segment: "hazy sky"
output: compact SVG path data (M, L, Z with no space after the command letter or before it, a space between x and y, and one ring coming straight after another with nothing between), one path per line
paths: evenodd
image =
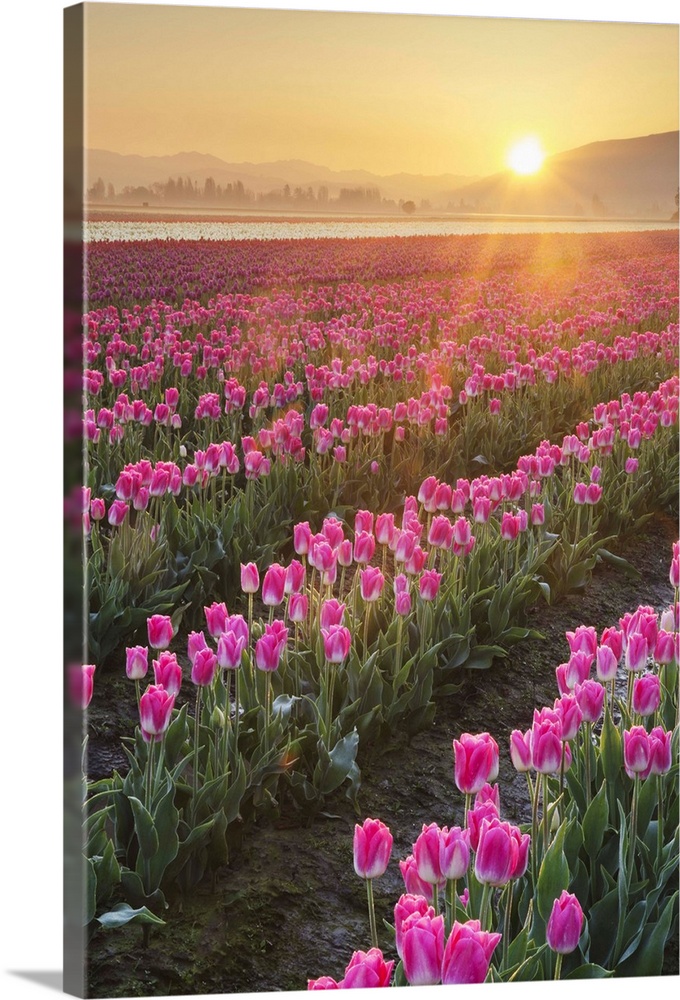
M300 158L336 169L363 168L382 175L396 172L488 174L504 168L508 146L529 133L538 137L549 154L601 139L628 137L678 129L678 26L451 17L91 4L86 7L86 145L126 153L158 155L194 150L235 162Z

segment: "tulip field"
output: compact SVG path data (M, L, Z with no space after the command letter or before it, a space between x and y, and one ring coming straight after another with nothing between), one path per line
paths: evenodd
M84 831L91 996L118 996L622 977L677 972L678 884L678 697L680 550L678 540L678 236L660 232L301 240L94 242L87 249L87 309L83 321L83 486L71 507L84 535L88 665L71 668L71 698L88 710ZM273 891L288 948L264 914ZM430 776L445 774L435 794Z

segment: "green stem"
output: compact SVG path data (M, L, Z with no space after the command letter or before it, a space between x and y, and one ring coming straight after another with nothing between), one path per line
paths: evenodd
M531 851L532 881L535 890L537 882L537 863L538 841L538 803L540 783L537 774L535 786L532 783L529 772L526 771L532 809L532 838L530 850Z
M636 772L634 779L631 813L629 841L628 864L628 886L632 883L636 840L637 838L637 820L640 779L639 774Z
M433 898L432 904L435 911L435 915L439 915L439 905L438 890L438 886L435 882L432 886Z
M589 806L591 801L591 763L590 759L591 747L591 723L586 722L585 727L584 742L585 764L586 806Z
M563 957L561 953L558 953L556 957L555 971L554 978L555 981L559 980L561 975L561 970Z
M446 909L446 934L449 935L457 916L457 879L447 879L445 903Z
M542 780L543 830L543 855L545 856L548 846L548 777L546 773L542 773Z
M265 675L265 729L264 738L265 754L268 754L270 748L269 743L269 727L271 716L271 672L266 670Z
M378 942L373 893L371 879L366 879L369 919L371 939L371 944L372 948L378 948Z
M240 674L241 666L239 665L235 673L235 706L234 729L234 747L235 751L238 751L238 746L240 719ZM229 710L229 706L227 706L227 710Z
M466 829L468 825L468 814L470 810L472 798L471 793L465 793L464 817L464 821L463 825Z
M509 881L505 889L505 905L502 953L502 968L505 969L507 965L511 926L511 914L513 901L514 881Z
M660 865L664 846L663 835L663 784L661 775L657 775L657 823L658 827L657 832L657 870L660 870Z
M194 728L193 776L192 816L195 822L196 816L196 804L198 788L198 768L200 720L201 702L202 688L198 685L196 694L196 698Z
M483 887L482 898L480 906L480 913L479 917L481 928L483 931L487 929L487 916L491 894L491 886L486 882Z

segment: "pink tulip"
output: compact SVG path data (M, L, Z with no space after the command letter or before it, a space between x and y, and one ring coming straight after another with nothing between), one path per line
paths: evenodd
M591 660L595 657L597 646L597 634L594 628L581 625L572 632L566 632L566 637L568 641L571 653L582 651L590 654Z
M451 932L445 947L442 964L441 978L444 985L483 983L486 977L493 952L501 939L501 934L482 931L479 920L470 920L464 923L454 922Z
M353 553L352 544L349 539L344 539L342 541L335 551L337 555L337 561L341 567L348 567L352 565L353 559Z
M93 521L98 521L103 519L105 515L105 501L101 498L93 498L91 502L90 511L91 517Z
M583 714L575 696L571 694L567 694L554 701L554 710L559 720L561 727L561 741L567 742L575 738L583 719Z
M149 644L153 649L162 650L167 649L173 637L173 630L171 617L163 615L153 615L147 621L147 627Z
M423 916L413 913L402 923L402 960L405 977L411 986L433 985L440 982L444 947L444 916Z
M614 628L606 628L603 632L601 638L601 644L610 648L614 654L618 664L623 654L623 646L624 636L621 630Z
M292 593L289 598L287 609L289 620L295 623L300 623L306 620L308 613L308 598L306 594L296 593Z
M331 976L322 976L315 980L308 980L308 985L307 987L308 991L315 990L340 989L339 985Z
M381 988L390 986L390 980L394 964L394 959L386 962L381 951L376 948L371 948L368 952L356 951L345 970L345 976L338 985L342 989L363 988Z
M168 694L175 696L180 692L182 680L182 671L175 654L165 651L160 654L159 659L153 661L154 676L156 685L165 689Z
M646 638L641 632L634 632L628 636L626 645L625 656L625 665L628 670L636 672L644 669L646 665L648 656L648 643Z
M396 594L395 599L395 613L403 617L407 616L410 613L412 605L412 600L410 594L407 592L401 592Z
M573 492L573 500L575 504L582 505L586 503L587 497L587 484L580 482L575 484Z
M442 575L434 570L424 570L421 575L419 581L419 590L422 600L427 601L431 601L435 600L439 591Z
M422 897L430 904L433 899L433 886L425 882L419 877L415 860L412 854L407 857L408 858L399 861L399 865L400 869L407 893Z
M672 631L667 631L661 628L658 632L653 656L656 663L662 665L672 663L676 658L676 646L677 634Z
M351 646L352 638L349 629L340 625L331 625L327 628L322 628L321 631L323 638L325 658L328 662L340 664L348 657Z
M242 637L247 648L249 641L249 634L248 625L242 615L238 614L239 615L232 615L227 619L225 631L232 631L238 639Z
M531 734L532 760L534 769L541 773L551 774L559 771L562 758L561 726L556 716L551 712L551 717L535 711Z
M108 512L107 519L110 525L114 527L120 526L125 520L128 513L128 504L123 500L114 500L111 505Z
M208 648L197 649L192 664L191 679L193 683L199 686L209 686L214 680L217 670L218 665L217 656Z
M74 665L69 668L69 690L72 703L76 706L84 710L89 706L93 695L93 676L97 666L90 664L85 664L81 666Z
M237 669L241 666L242 655L246 645L246 641L243 635L238 636L231 630L223 632L219 637L217 649L217 661L220 667L224 669Z
M375 540L373 535L368 532L358 532L355 537L354 548L354 559L357 563L362 564L369 563L373 557L375 550Z
M381 571L376 567L369 566L360 572L360 588L362 599L366 602L373 602L378 600L382 592L384 584L384 577Z
M376 541L382 545L389 545L394 534L395 528L395 524L394 515L390 513L382 513L377 516L375 524L375 533Z
M469 832L458 827L449 828L445 827L440 830L439 841L439 867L443 878L450 879L461 879L465 874L469 866L470 858L470 837Z
M575 696L585 722L592 723L596 722L601 716L604 702L605 692L603 685L594 680L587 680L583 684L577 685L574 692Z
M436 477L431 476L423 481L418 492L417 497L418 502L422 504L427 512L433 512L436 508L436 496L437 482Z
M265 605L270 606L277 606L282 603L284 596L286 576L286 571L284 567L276 563L272 563L266 571L262 585L262 600Z
M479 882L497 887L503 886L512 878L519 861L519 846L517 838L511 831L511 825L494 817L482 821L474 865L475 876Z
M148 669L148 648L144 646L138 645L136 647L126 647L126 674L129 679L138 680L146 676Z
M255 645L255 660L257 668L266 672L272 672L278 669L287 639L287 628L281 628L282 622L275 628L276 622L271 625L265 626L265 633L257 641Z
M624 738L624 766L629 777L633 779L636 775L646 771L650 763L651 748L648 734L643 726L634 726L629 730L625 730L623 734Z
M374 516L372 512L365 510L357 510L354 524L355 534L364 532L368 533L372 533L373 527Z
M393 838L388 827L379 820L367 818L361 826L355 825L353 846L355 871L360 878L371 879L383 876L392 854Z
M294 548L297 555L306 555L309 550L311 539L311 530L308 522L300 522L293 527Z
M436 517L432 520L428 534L428 545L439 548L450 548L451 543L453 536L453 526L446 516L441 515Z
M423 825L422 831L413 846L413 854L419 878L428 883L438 885L442 879L442 874L439 863L440 845L440 836L441 832L436 822L427 826Z
M673 733L666 731L660 726L652 729L649 735L650 756L649 765L650 773L657 775L665 774L669 771L672 765L672 739Z
M618 660L614 651L607 645L598 646L596 657L596 673L599 680L604 683L614 680L616 676L618 668Z
M528 772L532 767L531 738L531 729L523 734L518 730L512 730L510 737L510 754L512 762L516 770L521 773Z
M467 812L467 823L469 834L470 846L474 852L478 849L482 823L486 820L499 819L499 810L497 805L492 799L488 799L482 802L475 802L474 807Z
M228 612L225 604L214 602L209 608L204 608L204 612L209 633L212 638L218 638L222 634L226 627L226 621L228 616Z
M634 679L632 705L633 711L639 715L645 717L654 714L659 707L661 698L661 686L659 676L654 674L645 674Z
M396 949L400 959L403 959L402 946L403 937L402 928L406 919L415 913L420 917L426 916L432 919L435 915L434 909L423 896L408 893L402 895L395 906L394 915L395 937Z
M577 948L583 927L584 917L580 904L576 896L563 890L559 898L554 901L553 906L546 929L546 940L551 950L562 955L571 953Z
M531 524L534 526L539 526L545 524L545 509L543 503L537 503L532 505L531 512Z
M486 782L494 780L498 776L499 758L499 752L497 743L487 732L479 735L464 733L459 741L454 739L453 744L455 763L455 782L460 791L466 794L473 794L479 791Z
M158 736L165 732L169 726L172 710L174 706L175 697L159 686L150 685L140 699L140 720L142 730L152 736Z
M323 603L321 607L320 622L320 626L327 629L333 626L338 626L343 624L346 605L337 601L334 597Z
M251 562L247 564L241 564L241 588L244 593L251 594L256 593L259 588L259 575L257 567L255 563Z
M192 666L199 651L209 649L203 632L194 632L189 633L187 645L187 654Z
M292 560L286 569L284 591L287 595L299 593L304 585L306 572L304 565L298 560Z

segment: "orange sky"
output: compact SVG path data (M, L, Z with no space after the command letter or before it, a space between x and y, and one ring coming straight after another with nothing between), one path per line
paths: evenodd
M301 158L336 169L364 168L383 175L396 172L486 174L505 168L508 146L528 133L537 136L548 154L602 139L628 137L678 129L678 26L448 17L100 4L86 3L86 145L126 153L161 155L192 150L213 154L231 162Z

